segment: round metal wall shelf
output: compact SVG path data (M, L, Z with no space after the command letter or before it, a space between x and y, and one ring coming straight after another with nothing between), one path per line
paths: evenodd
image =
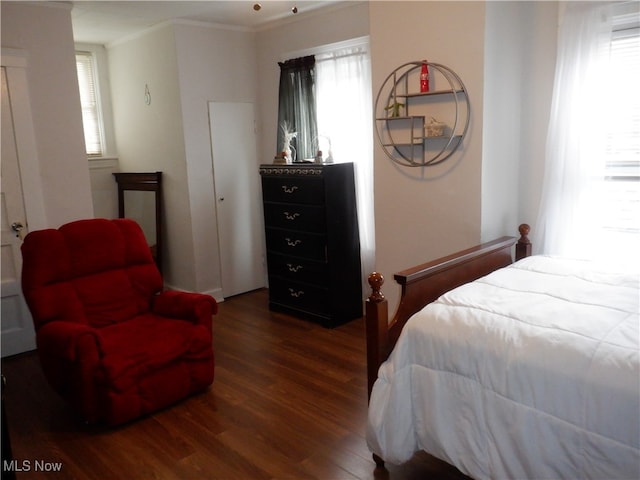
M376 98L374 115L377 137L387 156L397 164L410 167L421 167L437 165L448 159L460 146L468 130L470 115L470 105L466 89L460 77L449 68L441 64L428 62L430 81L430 89L426 92L420 92L420 74L424 61L412 61L404 64L393 70L383 83Z

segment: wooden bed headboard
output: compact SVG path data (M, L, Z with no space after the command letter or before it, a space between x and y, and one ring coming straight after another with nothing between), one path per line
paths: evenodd
M369 395L378 374L379 366L387 359L397 340L404 325L411 316L446 292L456 287L474 280L512 263L512 248L515 243L515 260L531 255L531 244L528 238L530 227L526 223L519 226L520 238L516 241L516 237L503 237L402 271L394 275L394 279L401 285L402 290L399 306L390 323L388 313L388 303L381 291L384 279L381 274L374 272L369 276L369 283L372 289L371 295L367 298L365 308L366 324L368 389Z

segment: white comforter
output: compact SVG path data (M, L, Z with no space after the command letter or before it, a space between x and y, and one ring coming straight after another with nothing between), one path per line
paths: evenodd
M450 292L412 317L406 326L389 360L382 365L371 395L367 433L369 448L389 463L407 462L417 450L424 450L458 467L461 471L477 479L599 479L640 478L640 426L639 273L607 272L586 268L585 262L539 257L530 257Z

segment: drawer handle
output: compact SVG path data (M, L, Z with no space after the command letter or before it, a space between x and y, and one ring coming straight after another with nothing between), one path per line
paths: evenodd
M290 194L294 193L298 188L297 186L287 187L289 186L283 185L282 184L282 188L285 193Z
M287 220L292 221L296 220L296 218L300 216L300 213L290 213L285 211L283 213L286 219Z
M294 240L289 239L291 238L287 238L285 239L288 245L289 246L294 247L298 245L302 244L302 241L298 239Z
M301 290L295 291L291 288L289 288L290 296L296 298L298 298L304 295L304 291Z
M295 266L289 263L287 265L290 272L296 273L300 270L304 268L303 267L302 265L295 265Z

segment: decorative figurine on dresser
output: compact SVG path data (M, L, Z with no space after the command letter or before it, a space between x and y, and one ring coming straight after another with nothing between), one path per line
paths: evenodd
M284 312L315 321L326 327L333 327L362 316L362 302L360 248L354 179L353 163L313 164L261 165L260 172L262 178L269 286L269 304L271 310Z

